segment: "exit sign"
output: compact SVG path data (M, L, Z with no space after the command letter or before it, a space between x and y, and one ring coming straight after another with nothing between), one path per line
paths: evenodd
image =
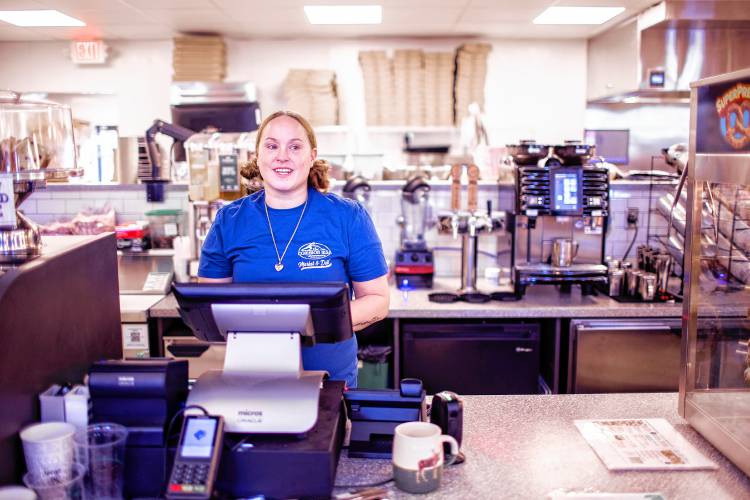
M101 64L106 63L108 46L101 40L91 40L87 41L75 41L71 42L71 58L74 63L79 64Z

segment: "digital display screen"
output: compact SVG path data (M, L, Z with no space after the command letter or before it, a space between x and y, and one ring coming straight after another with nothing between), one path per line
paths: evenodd
M553 205L554 211L571 213L580 211L581 207L580 205L581 195L579 183L579 176L577 172L557 172L553 174Z
M188 458L210 458L217 425L216 419L210 418L190 418L187 422L180 450L180 456Z
M627 165L629 162L629 130L625 129L620 130L612 129L588 129L584 131L584 142L589 145L594 145L596 148L596 156L601 156L608 162L618 165Z

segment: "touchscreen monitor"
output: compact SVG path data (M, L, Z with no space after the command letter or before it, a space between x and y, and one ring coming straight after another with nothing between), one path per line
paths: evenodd
M578 215L582 213L582 202L581 169L554 169L551 173L552 181L551 185L552 189L552 215Z

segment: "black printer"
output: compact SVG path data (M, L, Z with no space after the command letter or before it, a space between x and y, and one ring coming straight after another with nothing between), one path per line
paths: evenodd
M167 426L177 412L183 407L188 394L188 361L163 358L150 358L139 360L110 360L97 362L92 365L89 372L89 389L91 398L93 422L113 422L126 426L128 430L125 461L125 493L126 497L159 496L163 493L164 479L167 473L166 438Z

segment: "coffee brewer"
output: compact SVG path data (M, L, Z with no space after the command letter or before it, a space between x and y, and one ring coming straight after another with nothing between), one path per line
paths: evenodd
M563 292L569 292L572 284L581 284L582 294L592 294L595 283L607 284L607 268L604 264L606 234L608 219L609 178L607 168L588 163L595 152L596 147L569 140L563 145L554 146L540 145L532 141L523 141L517 145L509 145L508 149L515 167L516 203L512 258L515 294L522 297L528 285L543 284L558 284Z
M402 189L401 204L402 215L397 218L397 223L400 227L400 247L395 254L395 273L397 286L404 289L423 288L431 288L433 284L434 270L433 252L426 246L425 235L430 215L429 195L430 187L424 177L418 175L409 179Z

